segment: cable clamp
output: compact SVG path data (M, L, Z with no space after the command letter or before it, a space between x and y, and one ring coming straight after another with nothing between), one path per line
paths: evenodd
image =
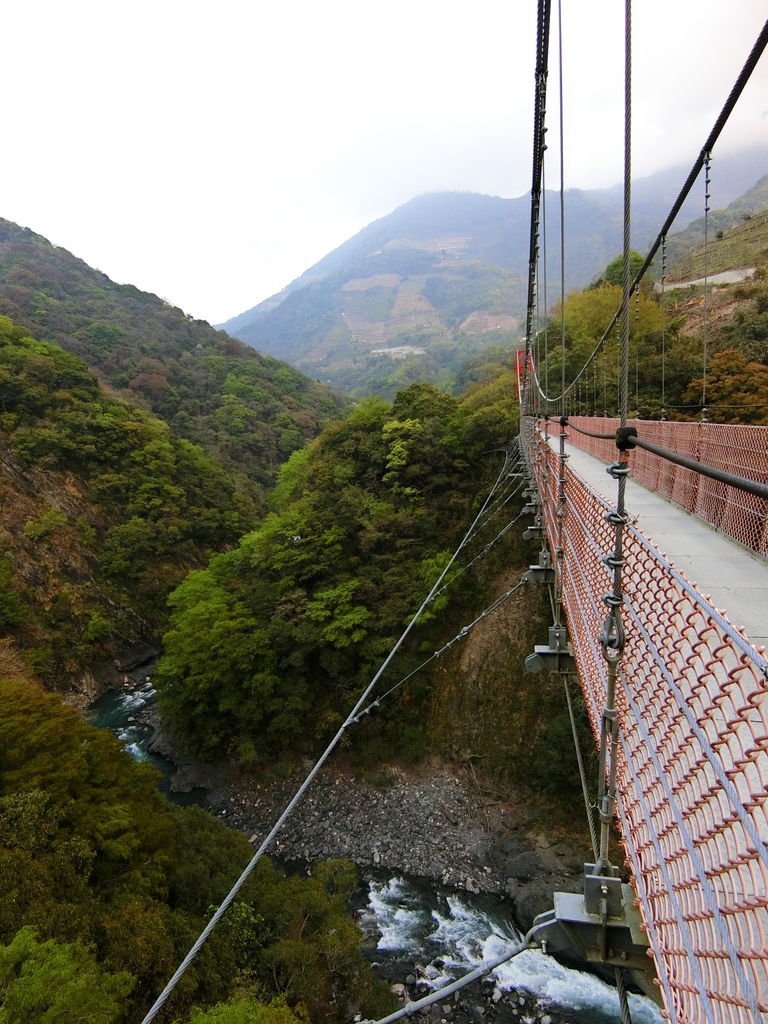
M601 556L601 562L608 567L613 569L620 568L625 564L625 559L608 554Z
M625 477L629 474L629 467L625 463L615 462L608 466L605 471L614 479L618 479Z
M612 610L605 620L600 637L600 642L604 658L609 662L617 661L623 651L625 643L625 636L620 616L617 612Z
M628 452L633 446L630 442L629 438L637 438L638 434L636 428L632 427L619 427L616 431L616 440L615 438L616 447L622 452Z
M615 527L627 525L629 518L626 514L622 514L615 510L604 514L603 519Z

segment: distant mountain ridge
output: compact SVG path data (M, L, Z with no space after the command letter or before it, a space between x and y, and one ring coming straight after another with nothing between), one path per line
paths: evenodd
M520 337L526 290L530 207L528 195L510 199L466 193L436 193L415 198L367 227L315 264L282 291L225 323L223 329L258 349L288 361L308 374L358 395L372 391L388 395L414 379L428 379L450 387L460 364L492 343L513 346ZM564 196L567 235L566 292L587 285L621 249L622 187L594 190L568 190ZM653 240L688 172L680 167L634 182L632 245L642 251ZM768 167L768 146L734 157L724 157L716 162L714 197L721 206L739 197ZM560 275L559 242L559 194L548 192L545 198L550 303L558 298ZM702 212L703 196L689 198L678 220L682 223Z

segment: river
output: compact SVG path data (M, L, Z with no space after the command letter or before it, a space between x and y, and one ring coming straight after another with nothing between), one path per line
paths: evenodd
M410 965L424 988L437 988L484 961L501 955L507 946L522 937L509 922L508 907L498 898L455 892L431 882L383 873L368 873L358 911L363 932L374 935L375 949L370 955L390 977L393 965ZM621 1024L616 990L593 975L565 967L537 951L527 951L494 972L493 981L497 992L506 994L521 990L531 995L539 1013L519 1018L534 1022L549 1011L570 1024ZM153 733L146 720L156 695L150 679L146 678L131 691L108 693L92 706L89 717L96 725L108 728L119 738L133 758L153 764L161 773L161 789L176 803L205 803L205 790L181 794L171 791L170 778L175 768L171 761L147 749ZM634 995L630 997L633 1024L662 1024L661 1012L650 1000Z

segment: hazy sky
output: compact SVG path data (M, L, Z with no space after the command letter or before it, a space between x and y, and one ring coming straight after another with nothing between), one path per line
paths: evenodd
M536 0L270 0L131 0L8 0L0 14L3 154L0 160L0 215L30 227L120 281L157 293L195 316L219 323L266 298L371 221L418 194L436 190L468 190L513 197L529 189ZM637 175L679 163L692 164L766 18L765 0L635 0L633 16L635 80L633 166ZM619 182L622 169L623 3L618 0L563 0L566 187L594 187ZM719 148L730 151L768 138L768 59L765 55ZM557 184L557 38L551 42L548 185Z

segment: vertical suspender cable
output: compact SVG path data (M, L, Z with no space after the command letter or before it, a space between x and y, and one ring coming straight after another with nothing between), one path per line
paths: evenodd
M539 334L543 334L545 369L545 391L548 391L548 334L549 320L548 311L549 307L548 296L547 263L548 259L547 248L547 221L546 198L546 174L545 167L543 163L542 168L541 224L542 245L541 250L542 257L541 262L543 301L543 325L541 319L541 305L538 306L539 324L536 334L538 344ZM537 361L536 368L538 374L540 365ZM539 296L539 290L537 290L537 300Z
M562 0L558 0L558 38L559 42L558 53L559 83L559 133L560 165L560 265L561 335L561 416L567 416L565 404L566 379L565 360L566 349L565 344L565 225L564 198L564 105L563 64Z
M536 270L538 248L542 170L545 132L544 125L548 55L549 26L551 10L551 0L538 0L535 82L533 147L531 201L531 217L528 270L528 284L524 364L523 411L529 415L532 409L530 362L535 308Z
M661 262L661 293L660 300L662 319L662 352L661 375L661 418L663 421L666 417L665 379L666 367L666 320L665 297L666 269L666 236L663 236L661 244L662 251Z
M619 726L616 704L616 687L619 661L624 647L624 632L621 613L623 602L622 580L623 552L623 531L627 520L625 505L628 447L626 441L629 374L630 285L631 129L631 0L625 0L625 75L624 192L622 328L619 361L618 402L621 428L617 434L617 445L623 435L618 461L608 469L618 484L617 509L606 517L615 529L614 552L605 561L613 570L613 590L603 598L608 610L601 637L602 650L607 666L606 695L601 724L599 790L600 844L596 873L613 874L609 856L610 829L614 813Z
M705 202L704 209L704 277L703 318L703 353L702 376L702 402L701 419L704 423L707 418L707 400L706 396L707 382L708 328L708 233L710 202L710 180L711 155L708 151L705 156L704 165Z

